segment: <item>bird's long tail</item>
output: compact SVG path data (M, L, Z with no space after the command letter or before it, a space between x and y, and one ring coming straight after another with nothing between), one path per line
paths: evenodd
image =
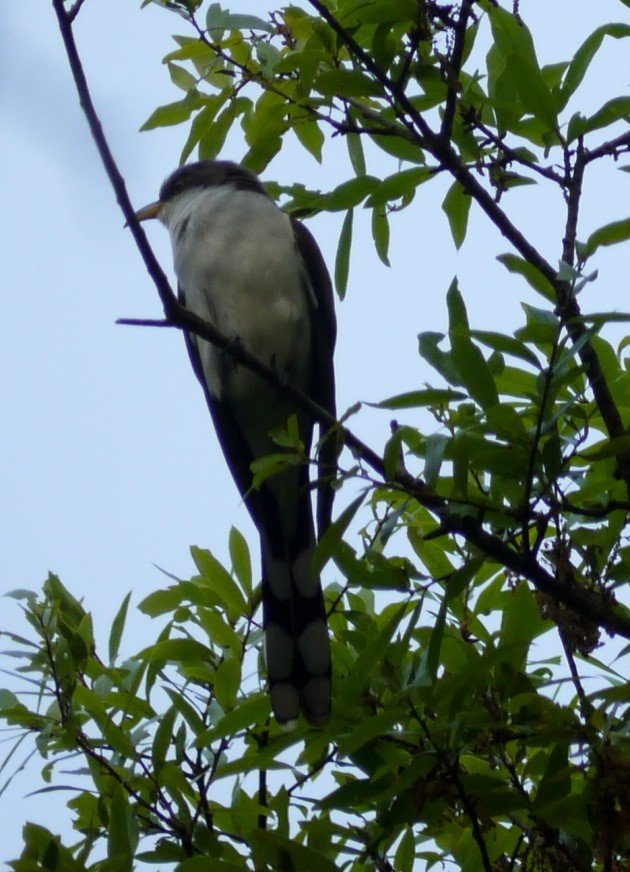
M299 501L297 510L300 517L294 519L292 541L278 541L278 537L261 535L263 579L263 617L268 675L273 712L280 723L288 723L296 720L301 710L307 720L314 725L322 725L329 719L331 704L331 658L324 599L320 579L311 566L315 541L309 495L306 490Z

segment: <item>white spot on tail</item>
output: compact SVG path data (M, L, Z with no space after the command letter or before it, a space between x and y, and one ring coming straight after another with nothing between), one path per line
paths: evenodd
M293 729L299 716L299 696L296 688L291 684L287 682L276 683L271 686L270 693L273 712L278 721L282 723L285 729L289 730Z
M311 565L312 553L312 549L304 549L293 562L292 566L295 584L299 593L303 597L313 598L319 590L319 580L315 573L313 573Z
M330 644L325 622L321 620L314 620L301 632L298 642L299 650L307 670L311 676L322 676L330 669Z
M327 722L330 716L331 688L331 684L330 679L326 677L320 678L312 678L307 682L302 691L303 704L306 716L311 723L316 726L322 726Z
M278 681L283 681L291 675L293 670L293 641L290 635L276 623L270 623L265 631L265 644L267 664L267 668L271 679Z

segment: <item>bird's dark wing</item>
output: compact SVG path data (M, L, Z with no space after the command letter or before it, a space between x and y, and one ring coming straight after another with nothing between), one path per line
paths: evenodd
M300 221L291 219L297 250L304 264L305 276L310 288L308 296L312 306L311 319L313 343L313 356L309 393L312 399L336 417L335 380L333 357L336 339L336 323L333 287L323 256L312 234ZM336 475L337 443L336 434L329 434L321 445L318 457L317 519L318 531L320 538L330 524L334 494L332 483ZM325 433L325 428L320 426L320 439Z
M315 724L322 724L329 718L331 689L330 651L326 628L326 611L319 579L311 575L310 560L315 541L309 486L308 468L306 464L279 474L276 478L297 476L291 489L296 498L291 504L291 524L287 524L287 507L269 482L264 482L254 489L251 465L256 458L230 399L218 400L210 393L203 371L197 337L184 331L187 348L193 369L202 386L220 444L228 466L261 537L263 623L266 635L266 652L271 697L275 716L283 723L295 720L301 707L308 720ZM180 286L177 294L185 306L185 294ZM287 528L294 528L294 533L287 539ZM301 555L309 555L306 563Z

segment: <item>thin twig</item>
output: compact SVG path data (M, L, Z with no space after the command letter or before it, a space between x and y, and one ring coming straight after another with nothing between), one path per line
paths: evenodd
M76 0L75 4L66 12L69 22L72 24L76 18L80 11L85 1L86 0Z
M460 76L468 22L474 0L462 0L458 18L455 28L455 40L447 72L448 82L448 89L440 133L441 138L446 142L450 143L460 87Z
M557 172L551 167L547 166L543 166L522 156L517 150L512 148L505 143L504 139L480 121L476 119L470 121L472 127L482 133L486 139L501 151L508 163L517 163L527 168L563 188L566 184L566 180L564 176Z
M561 625L558 625L558 631L570 672L572 681L580 704L580 708L584 721L587 722L592 714L594 709L586 694L580 678L571 645Z
M525 494L523 500L523 511L524 515L523 528L523 547L528 554L530 550L529 535L530 503L535 473L536 462L549 395L559 348L559 330L552 349L544 379L544 383L537 416L534 437L532 444L525 487Z
M606 142L594 149L585 150L583 159L585 164L602 157L607 156L612 156L616 159L620 154L630 151L630 133L627 132L611 140Z

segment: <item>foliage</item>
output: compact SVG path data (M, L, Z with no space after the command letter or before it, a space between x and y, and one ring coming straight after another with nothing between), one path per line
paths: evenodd
M182 159L219 155L229 129L240 123L248 148L243 162L261 172L291 134L319 161L326 133L345 136L353 176L329 192L268 185L289 212L345 212L335 272L340 297L347 291L353 209L371 209L374 246L387 264L390 216L410 205L418 188L447 172L454 178L443 205L456 247L463 245L473 200L512 246L498 260L539 294L541 306L523 305L524 324L512 335L472 328L457 280L447 290L448 330L419 334L419 354L436 372L435 384L382 400L381 410L424 409L428 427L396 426L380 457L345 430L354 457L342 478L363 488L321 542L318 562L333 561L336 582L327 587L335 673L334 714L328 727L284 733L270 720L256 611L259 597L245 540L234 530L230 536L231 569L203 550L192 551L199 574L150 595L140 609L166 622L155 644L122 661L118 657L129 598L114 622L106 661L95 650L91 617L53 575L40 596L17 591L35 640L8 633L23 661L17 671L37 690L35 698L3 691L0 714L21 738L31 732L46 763L43 790L67 789L78 842L70 847L34 823L25 827L25 849L13 869L131 869L135 861L205 870L209 857L216 869L397 869L453 867L465 870L623 869L629 846L628 686L622 670L595 657L603 629L630 639L630 619L620 600L629 578L630 380L622 353L604 337L607 324L630 316L600 312L583 315L576 296L596 275L590 264L601 247L620 244L630 237L630 219L618 217L580 242L577 230L583 179L593 165L628 152L630 135L617 124L630 116L630 99L612 92L590 116L579 113L579 88L597 51L630 34L627 23L604 23L566 60L540 67L533 38L517 10L486 0L448 4L417 0L314 0L257 18L193 0L161 0L186 21L188 30L165 60L183 99L157 109L144 128L188 124ZM554 269L508 216L512 190L528 183L555 190L567 205L560 269ZM391 174L368 175L364 139L391 161ZM53 771L70 758L84 761L70 785L53 784ZM356 517L363 523L362 548L354 548L346 531ZM98 845L106 845L107 860L94 860ZM587 693L585 674L597 679Z

